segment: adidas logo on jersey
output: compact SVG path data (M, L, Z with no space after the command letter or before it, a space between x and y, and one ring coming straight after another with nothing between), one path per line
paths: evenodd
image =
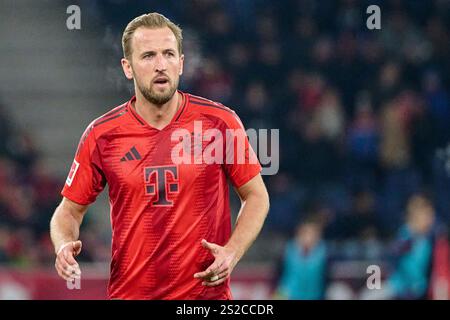
M125 155L125 156L120 159L121 162L125 161L140 160L141 158L141 156L135 147L133 146Z

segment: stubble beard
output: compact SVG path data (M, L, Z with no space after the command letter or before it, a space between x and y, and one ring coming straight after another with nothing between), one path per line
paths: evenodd
M161 92L157 92L153 88L152 84L148 87L142 85L137 81L136 80L137 84L139 90L146 100L155 105L162 105L166 103L172 98L176 91L178 87L179 79L176 79L174 83L169 78L169 88L167 91Z

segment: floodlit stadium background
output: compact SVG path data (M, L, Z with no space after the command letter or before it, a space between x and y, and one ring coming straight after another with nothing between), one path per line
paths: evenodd
M436 215L432 256L430 260L428 298L449 299L449 259L447 234L450 215L450 1L378 1L246 0L144 1L45 1L4 0L0 5L0 299L104 299L109 268L111 235L106 191L90 209L81 228L83 251L79 258L83 274L80 290L69 290L54 269L54 253L48 234L49 220L56 206L80 136L89 121L130 98L131 83L127 83L120 67L122 31L130 19L143 13L159 11L184 28L185 71L180 89L227 104L238 113L247 128L280 129L280 169L278 174L265 177L271 198L271 209L262 234L233 273L232 288L235 299L278 299L275 293L283 273L282 260L286 244L293 235L297 224L312 216L322 223L327 252L324 299L359 299L369 276L367 266L378 265L384 280L395 270L397 233L403 225L406 202L415 192L424 191L431 195ZM375 3L381 7L381 30L368 30L366 7ZM66 9L73 3L81 8L81 30L68 30ZM233 213L237 212L238 201L233 197Z

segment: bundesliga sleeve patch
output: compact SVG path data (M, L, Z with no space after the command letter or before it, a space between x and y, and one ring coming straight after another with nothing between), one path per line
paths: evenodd
M70 187L72 183L77 171L79 167L79 164L75 159L72 165L68 176L66 180L66 184Z

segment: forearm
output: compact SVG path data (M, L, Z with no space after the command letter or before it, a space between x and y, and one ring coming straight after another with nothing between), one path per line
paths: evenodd
M269 206L269 201L267 193L263 193L259 194L251 194L243 201L236 223L234 231L230 239L226 245L226 247L233 249L236 253L237 262L239 261L255 240L261 230L268 212Z
M57 207L51 220L50 227L50 231L51 239L53 243L55 248L55 252L65 243L77 240L79 236L79 231L81 223L82 218L79 217L77 213L67 206L62 204Z

